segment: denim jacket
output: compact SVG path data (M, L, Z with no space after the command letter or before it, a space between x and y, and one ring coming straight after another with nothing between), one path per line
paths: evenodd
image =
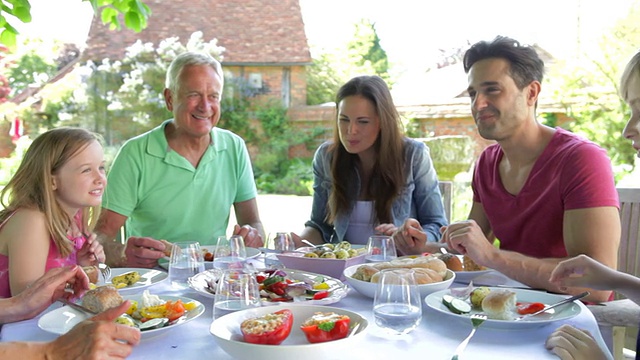
M407 218L414 218L418 220L427 234L428 241L438 241L440 237L440 227L447 225L447 223L438 183L437 175L431 160L428 147L424 143L405 137L404 165L406 180L405 184L397 198L393 202L391 216L395 226L400 227ZM337 242L343 240L349 225L349 214L342 214L338 215L333 226L325 221L327 213L329 195L332 188L331 173L330 169L332 155L328 151L331 142L325 142L317 150L313 160L314 182L314 192L311 219L304 224L317 229L322 235L324 242ZM360 182L359 175L356 170L358 182L350 186L355 197L360 193ZM352 210L357 199L353 198L352 203Z

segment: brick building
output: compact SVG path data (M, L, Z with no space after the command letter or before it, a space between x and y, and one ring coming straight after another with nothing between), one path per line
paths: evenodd
M99 61L105 58L122 59L125 54L125 48L139 40L145 43L150 42L156 45L163 39L178 36L181 41L186 41L193 32L201 31L206 42L214 38L218 40L218 44L226 49L223 54L222 64L227 77L244 79L264 97L280 99L285 107L306 105L306 86L305 67L312 61L304 28L299 2L295 0L229 0L223 1L201 0L145 0L152 12L147 28L138 33L124 28L119 31L110 31L97 16L93 19L89 33L86 50L82 53L82 61L90 60Z

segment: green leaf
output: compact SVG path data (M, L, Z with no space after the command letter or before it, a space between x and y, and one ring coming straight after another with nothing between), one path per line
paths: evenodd
M124 19L126 27L133 30L137 32L139 32L142 30L141 26L140 15L136 12L132 11L128 11L125 15Z
M121 28L120 22L119 21L117 15L113 17L112 16L110 27L111 30L120 30Z
M7 23L5 18L0 12L0 28L4 28L6 23Z
M24 23L28 23L31 22L32 16L31 18L30 7L19 6L14 8L14 15L20 20Z
M16 37L17 33L5 27L5 28L0 35L0 43L1 43L8 47L9 49L14 50L16 45Z
M117 18L117 12L114 8L107 7L102 10L101 15L101 19L104 25L105 24L106 24L113 21L114 18Z
M128 11L129 11L129 5L128 0L114 0L112 4L118 11L124 14L125 13Z
M335 326L335 322L331 321L326 321L328 322L323 322L319 324L318 323L318 328L323 331L328 332L332 330Z

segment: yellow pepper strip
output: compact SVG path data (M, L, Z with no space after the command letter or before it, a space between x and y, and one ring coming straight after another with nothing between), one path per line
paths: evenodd
M197 306L196 302L195 301L191 301L189 302L183 304L183 305L186 311L190 311L196 308Z
M323 283L315 284L313 285L313 289L318 290L325 290L330 288L330 286L325 282L321 282Z

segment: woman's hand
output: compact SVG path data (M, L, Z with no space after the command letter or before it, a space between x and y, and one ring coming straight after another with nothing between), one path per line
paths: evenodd
M589 332L585 330L578 329L570 325L563 325L550 335L545 343L545 347L563 360L603 360L608 358L604 351L602 350Z
M42 312L55 301L61 297L72 298L76 298L82 296L89 288L89 279L78 265L70 266L51 269L24 290L18 295L10 299L5 300L15 304L10 312L8 310L6 318L2 319L1 323L18 321L32 318Z
M106 311L78 324L70 331L47 345L45 354L47 359L123 359L130 355L133 347L140 342L140 331L134 328L114 323L115 319L126 311L130 305L130 301L125 301L119 306Z
M405 223L392 234L395 242L396 247L403 255L419 254L427 252L430 253L438 252L441 245L440 243L432 242L428 242L427 235L418 220L410 218L403 222Z
M550 282L558 285L565 289L568 287L587 287L599 290L610 290L619 276L618 272L585 255L580 255L573 258L560 262L553 271L550 277Z
M99 263L104 263L106 258L103 247L96 239L96 233L92 233L86 240L84 244L77 254L77 263L82 266L91 266L96 265Z

